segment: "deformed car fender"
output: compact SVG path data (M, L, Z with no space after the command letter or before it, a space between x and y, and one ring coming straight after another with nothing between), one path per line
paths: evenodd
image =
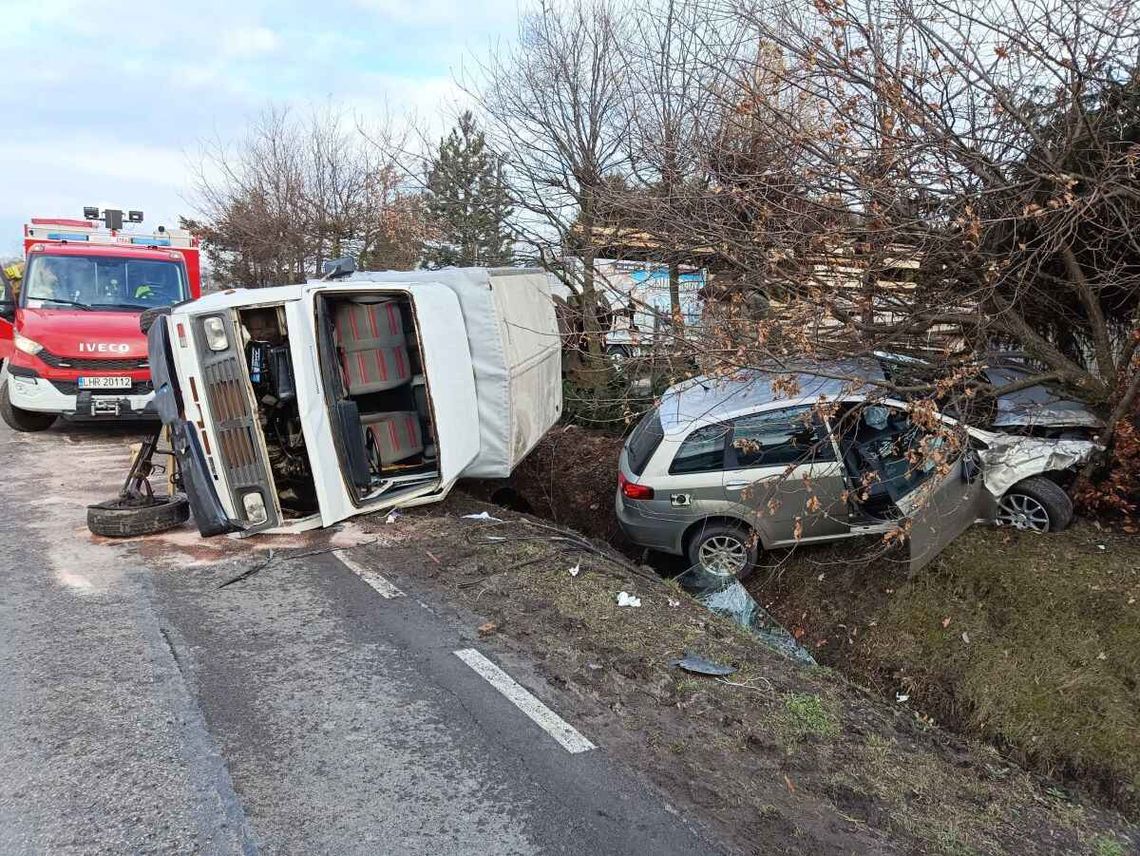
M1062 471L1074 468L1088 461L1101 447L1091 441L1075 440L1051 440L993 433L987 432L984 438L987 447L977 450L983 465L983 480L987 489L995 497L1002 497L1010 487L1026 478L1047 472Z

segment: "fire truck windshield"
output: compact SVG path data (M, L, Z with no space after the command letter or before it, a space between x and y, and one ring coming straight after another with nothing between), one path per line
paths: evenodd
M29 259L22 289L23 304L29 308L59 308L78 307L95 310L102 309L132 311L173 304L189 297L183 265L176 261L170 261L94 256L33 254Z

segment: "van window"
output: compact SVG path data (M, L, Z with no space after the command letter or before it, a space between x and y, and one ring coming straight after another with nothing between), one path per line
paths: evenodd
M628 453L627 460L631 471L637 476L642 474L649 460L657 449L664 435L663 428L659 415L659 409L655 407L640 420L626 442L626 448Z
M801 462L830 461L835 459L832 444L816 429L811 404L755 414L739 418L734 422L729 464L729 468L747 468L793 464Z
M677 452L670 466L669 473L676 474L715 471L723 469L726 443L731 428L724 424L716 424L702 427L694 430L686 438Z

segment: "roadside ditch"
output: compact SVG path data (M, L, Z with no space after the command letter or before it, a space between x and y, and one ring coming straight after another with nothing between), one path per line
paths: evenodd
M1056 792L1080 794L1137 820L1140 812L1140 634L1140 542L1081 521L1065 532L1041 537L975 527L913 580L902 564L852 544L771 553L746 588L823 665L833 668L915 721L983 740L1034 773L1049 777ZM509 481L468 485L474 495L579 531L670 577L686 570L682 559L644 554L623 539L612 510L620 437L571 426L559 426L529 455Z

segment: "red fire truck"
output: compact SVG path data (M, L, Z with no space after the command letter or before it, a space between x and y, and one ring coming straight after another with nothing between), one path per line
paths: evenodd
M5 360L0 376L0 416L15 431L39 431L50 427L59 416L93 419L153 418L153 391L147 355L147 337L140 331L139 317L142 312L194 299L200 295L199 241L184 230L163 228L148 233L132 228L143 221L142 211L129 211L125 219L132 227L124 228L124 211L113 209L84 208L84 219L34 218L24 229L25 269L18 293L6 282L0 300L0 359Z

